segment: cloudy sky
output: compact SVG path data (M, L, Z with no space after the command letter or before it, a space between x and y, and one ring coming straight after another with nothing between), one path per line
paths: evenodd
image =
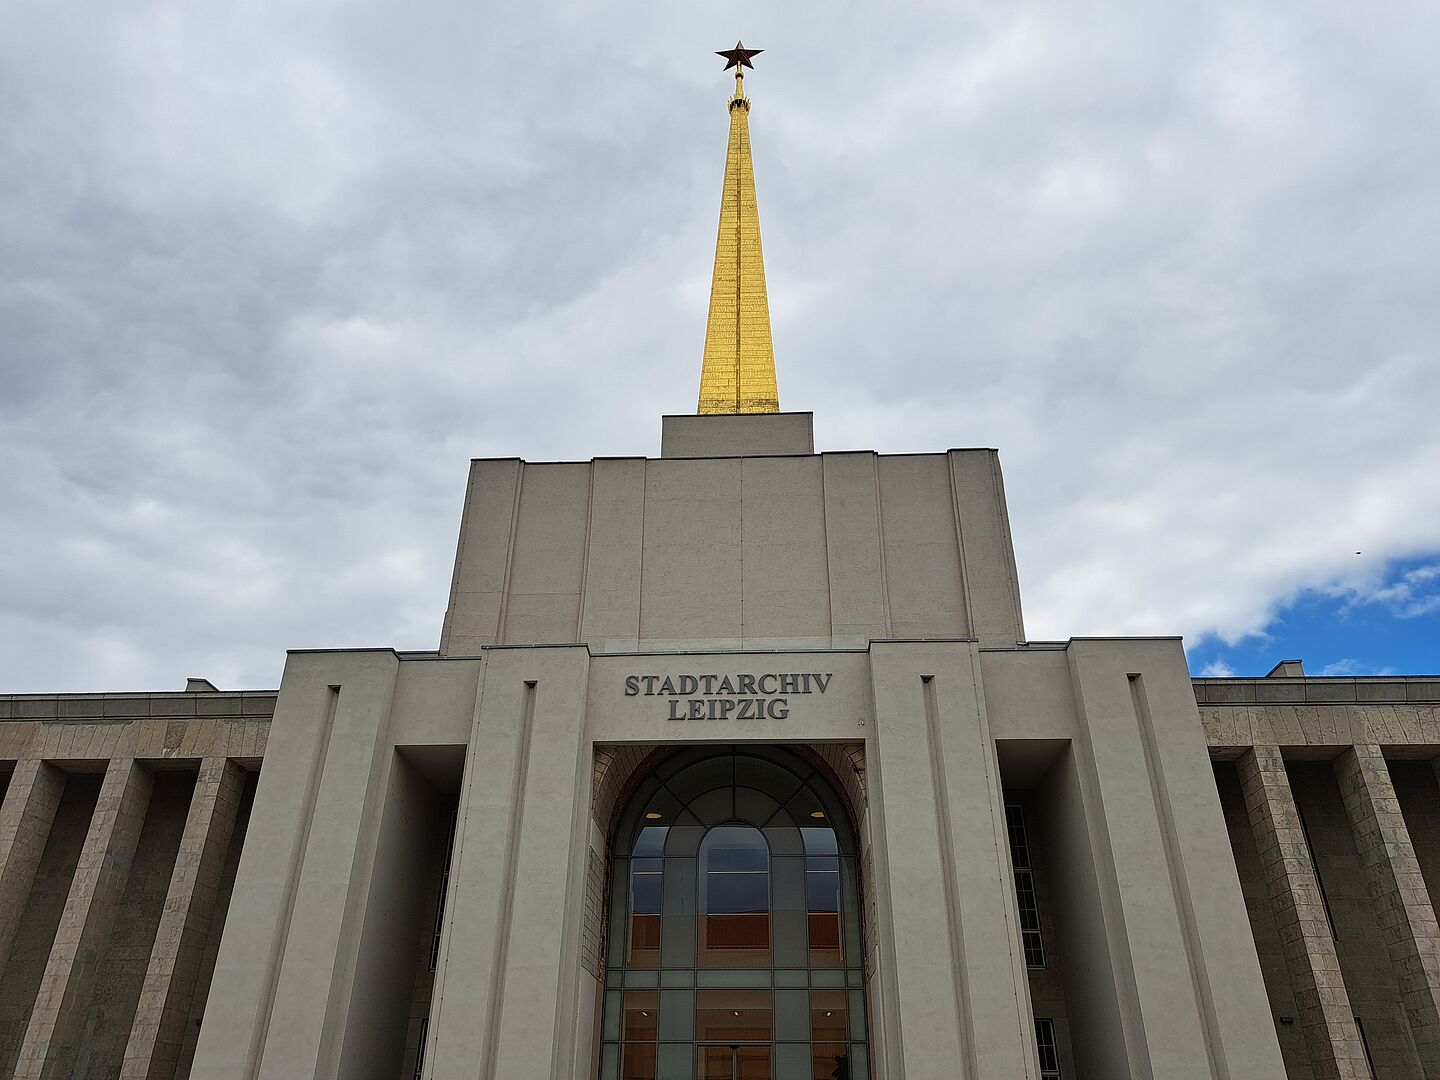
M660 414L694 409L731 84L712 53L741 37L766 50L747 84L783 406L815 411L818 446L919 452L963 445L1001 448L1031 638L1183 632L1196 671L1261 674L1282 657L1303 656L1311 672L1440 672L1440 64L1440 6L1429 0L1037 3L642 4L347 1L56 3L0 5L0 691L176 689L192 674L226 687L276 686L287 647L437 645L469 457L656 454Z

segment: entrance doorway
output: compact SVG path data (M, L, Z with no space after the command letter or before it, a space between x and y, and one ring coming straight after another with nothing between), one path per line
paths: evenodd
M614 835L600 1080L870 1080L857 847L849 816L829 781L800 755L780 748L708 747L678 753L662 761L640 784L627 804Z

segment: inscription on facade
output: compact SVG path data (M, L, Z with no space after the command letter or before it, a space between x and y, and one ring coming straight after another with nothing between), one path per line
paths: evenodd
M789 716L791 698L798 696L825 693L834 673L766 673L758 675L745 674L628 675L625 679L625 697L659 697L667 700L668 720L783 719Z

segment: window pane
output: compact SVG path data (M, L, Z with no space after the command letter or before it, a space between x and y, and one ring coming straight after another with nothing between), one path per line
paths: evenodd
M737 989L706 989L697 991L696 1026L696 1041L732 1043L769 1041L772 1037L771 992L767 990Z
M802 832L806 854L812 855L839 855L838 841L834 829L829 827L802 827Z
M733 1049L728 1046L701 1046L698 1051L699 1072L697 1080L730 1080L737 1076L742 1080L772 1080L770 1048L766 1047L743 1046Z
M818 1042L826 1041L839 1042L847 1038L845 992L841 990L812 990L810 998L812 1039Z
M710 830L702 846L708 870L756 870L763 871L768 869L769 851L762 834L757 829L746 826L720 826Z
M631 991L624 992L623 1038L627 1041L654 1041L656 1037L659 1006L659 995L655 990Z
M847 1043L818 1043L813 1046L812 1057L813 1080L852 1080L852 1076Z
M661 915L636 915L631 917L627 961L627 967L651 969L657 966L659 954Z
M656 1063L656 1048L654 1044L632 1044L628 1043L623 1046L621 1069L621 1080L657 1080Z
M659 865L661 860L633 860L632 865L631 894L631 914L660 914L661 908L663 878ZM655 869L647 869L644 864L655 863Z
M761 872L735 873L725 873L710 872L706 879L706 913L711 914L735 914L764 912L769 910L768 874Z
M840 908L840 876L838 870L838 859L834 869L815 869L814 864L822 860L809 859L811 866L807 871L807 902L810 912L838 912Z
M700 918L700 951L699 962L702 967L768 968L771 964L769 946L769 916L765 914L753 915L713 915Z
M776 989L774 1001L775 1019L774 1018L775 1036L776 1041L806 1041L810 1040L809 996L807 991L799 989Z
M690 990L665 990L661 996L661 1016L662 1020L659 1030L660 1039L666 1041L690 1041L693 1037L693 1031L695 1008L694 992Z
M775 1073L774 1080L812 1080L813 1071L811 1047L808 1042L801 1044L778 1044L773 1049Z
M665 842L668 831L668 826L646 826L641 829L635 843L632 853L636 857L647 856L653 856L658 857L664 853Z
M811 913L808 917L809 939L809 963L814 968L837 968L843 966L843 955L841 945L841 930L840 915L836 913Z
M658 1058L658 1080L691 1080L694 1074L694 1048L690 1042L675 1044L660 1043Z

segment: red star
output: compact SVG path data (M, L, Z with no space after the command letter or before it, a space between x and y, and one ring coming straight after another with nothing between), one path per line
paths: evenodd
M746 49L741 41L737 41L735 48L730 50L719 51L715 54L727 59L725 70L732 68L747 67L753 70L752 57L765 51L760 49Z

